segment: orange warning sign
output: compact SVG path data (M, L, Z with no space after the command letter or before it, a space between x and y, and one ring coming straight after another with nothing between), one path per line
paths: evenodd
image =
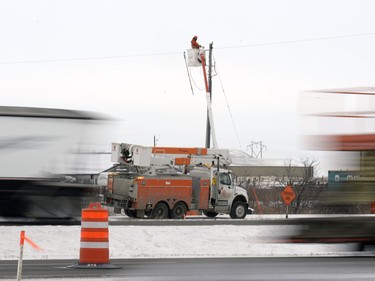
M295 194L291 186L289 185L284 188L284 189L281 193L281 195L286 205L290 205L291 203L295 198Z

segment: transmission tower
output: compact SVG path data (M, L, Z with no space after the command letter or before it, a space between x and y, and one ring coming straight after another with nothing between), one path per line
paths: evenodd
M258 142L254 142L252 141L250 145L247 146L248 150L250 146L251 152L251 156L257 158L260 156L261 159L263 154L263 149L267 150L267 146L263 145L262 141Z

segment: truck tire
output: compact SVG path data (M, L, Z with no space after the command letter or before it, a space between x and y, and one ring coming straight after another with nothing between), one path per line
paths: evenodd
M164 203L162 202L160 202L156 204L152 211L152 219L165 219L169 218L169 210L168 206Z
M185 216L187 212L187 208L185 204L182 202L178 202L173 208L171 212L171 218L174 219L183 219Z
M232 208L230 213L230 217L233 219L242 219L246 217L247 208L245 203L240 201L237 201L233 203Z
M216 212L203 210L203 214L208 217L211 218L213 218L217 216L219 214Z

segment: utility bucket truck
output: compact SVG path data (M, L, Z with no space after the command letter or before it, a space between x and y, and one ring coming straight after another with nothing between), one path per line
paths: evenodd
M113 207L118 214L123 208L126 215L136 218L148 217L154 219L179 219L184 218L187 212L192 210L201 211L208 217L215 217L220 213L229 214L232 219L243 219L248 212L248 196L246 190L236 185L235 175L225 167L231 163L228 150L222 149L194 148L162 147L149 147L120 143L112 143L112 161L126 167L122 172L109 174L108 179L107 191L104 196L106 205Z

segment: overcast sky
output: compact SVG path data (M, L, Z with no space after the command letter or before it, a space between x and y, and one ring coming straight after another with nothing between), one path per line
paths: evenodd
M344 0L248 1L167 1L109 1L31 1L1 0L0 5L0 90L2 105L48 107L88 110L107 114L119 120L107 136L109 140L152 146L155 134L158 146L186 146L201 147L205 146L206 104L202 69L192 69L193 96L190 86L183 54L189 48L191 37L198 34L198 42L206 47L212 42L217 75L213 79L213 113L218 147L240 149L249 152L248 147L252 142L261 142L268 147L263 152L263 158L298 158L311 152L304 152L300 137L302 131L300 101L301 92L308 90L373 86L375 58L375 1Z

